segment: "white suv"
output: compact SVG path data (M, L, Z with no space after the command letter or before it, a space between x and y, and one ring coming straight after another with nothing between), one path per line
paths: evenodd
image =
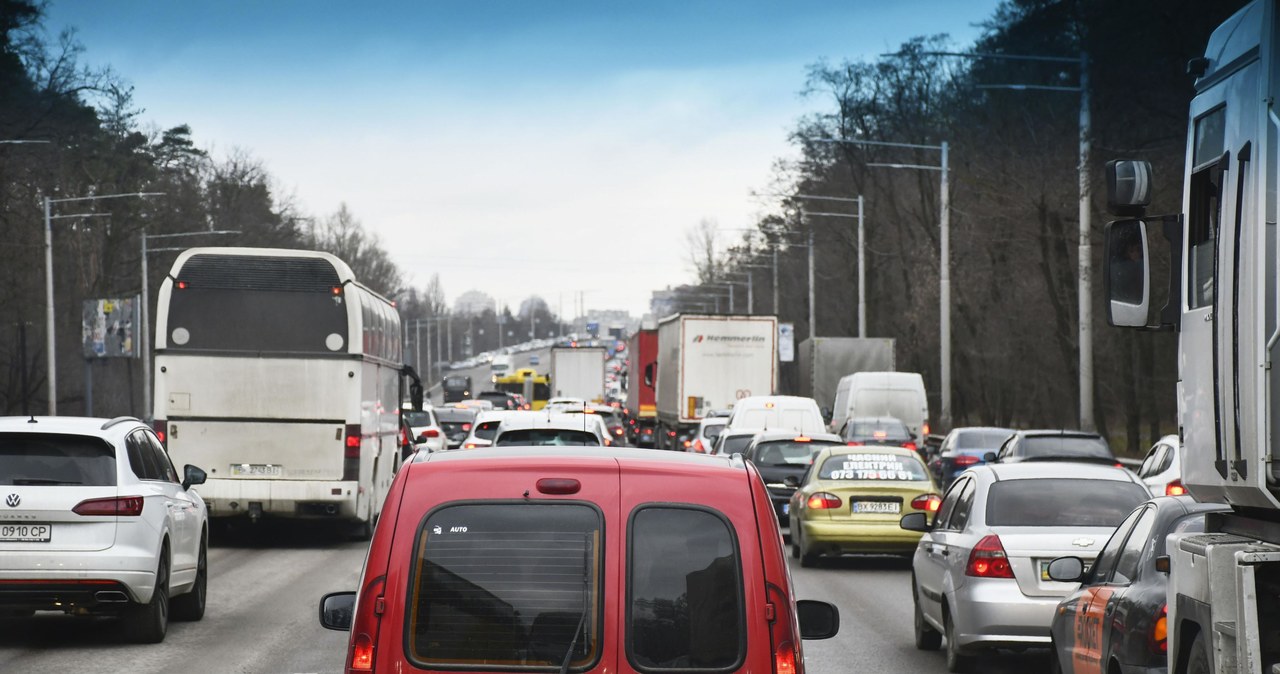
M160 441L144 423L134 418L0 417L0 615L26 617L37 611L59 611L80 615L114 615L122 619L130 636L137 642L152 643L163 641L170 616L176 620L201 620L206 601L208 521L205 503L190 487L205 482L205 472L187 464L180 479Z

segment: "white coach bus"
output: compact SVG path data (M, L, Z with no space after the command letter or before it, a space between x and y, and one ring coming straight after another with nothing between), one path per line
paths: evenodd
M311 251L249 248L197 248L181 252L160 289L156 316L154 426L176 463L206 467L208 480L198 488L214 521L265 516L332 520L353 523L356 536L368 536L400 461L398 416L403 398L401 321L391 302L357 282L347 264L333 255Z

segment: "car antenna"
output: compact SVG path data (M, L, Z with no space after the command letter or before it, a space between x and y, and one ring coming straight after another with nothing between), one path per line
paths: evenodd
M27 423L38 423L37 419L35 418L33 413L32 413Z

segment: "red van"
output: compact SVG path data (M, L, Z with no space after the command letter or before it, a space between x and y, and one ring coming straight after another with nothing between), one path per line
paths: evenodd
M825 601L795 601L769 494L754 467L740 459L630 449L540 447L480 449L454 453L419 453L398 472L375 530L358 592L335 592L321 599L320 620L326 628L350 631L346 673L423 671L605 673L666 672L803 674L801 638L826 639L838 632L838 609Z

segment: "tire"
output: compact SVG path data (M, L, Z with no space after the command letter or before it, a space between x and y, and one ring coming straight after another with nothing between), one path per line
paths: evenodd
M1055 640L1051 640L1049 658L1050 656L1050 661L1049 674L1063 674L1059 652L1059 650Z
M207 595L208 566L207 557L207 535L202 534L199 551L196 579L191 590L172 599L170 615L173 620L180 621L199 621L204 617Z
M912 587L914 634L915 647L920 650L927 651L935 651L940 648L942 641L942 634L936 630L925 621L919 602L917 587L913 579Z
M808 551L805 547L803 536L800 534L800 541L796 544L799 550L800 556L800 563L803 568L812 568L817 566L820 554Z
M955 674L966 674L974 670L975 658L962 652L955 638L954 622L948 611L944 615L944 626L946 634L946 663L948 672Z
M800 546L796 540L797 536L793 534L791 543L789 545L791 557L794 559L799 559L801 555L800 552Z
M1186 670L1187 674L1211 674L1212 670L1210 660L1208 646L1203 633L1199 633L1196 637L1189 651Z
M134 604L128 607L123 617L128 635L130 640L137 643L159 643L163 641L167 632L170 608L168 591L169 579L169 555L168 546L162 548L157 569L155 589L150 601L145 604Z

